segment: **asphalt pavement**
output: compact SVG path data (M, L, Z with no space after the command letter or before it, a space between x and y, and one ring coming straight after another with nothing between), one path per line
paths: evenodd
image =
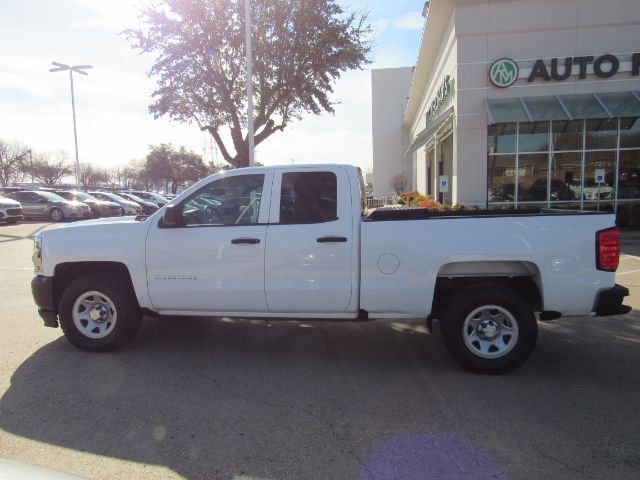
M26 223L14 226L0 225L0 457L62 470L92 479L368 479L640 479L640 312L635 310L626 316L601 318L568 318L541 324L536 353L522 368L505 376L479 376L461 370L447 355L437 331L428 334L422 322L319 323L197 318L147 318L138 337L122 351L109 354L91 354L76 349L63 338L60 330L43 327L30 296L32 236L47 224ZM640 234L624 232L628 242L617 279L631 289L630 305L640 309Z

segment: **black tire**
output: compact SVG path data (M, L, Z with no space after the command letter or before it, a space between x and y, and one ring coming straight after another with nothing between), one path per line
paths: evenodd
M72 344L81 349L96 352L104 352L116 350L124 345L136 335L141 325L142 315L132 290L120 276L106 272L104 273L93 273L81 276L70 283L62 294L59 305L59 316L61 327L66 337ZM73 309L76 301L80 296L91 291L96 291L108 296L113 303L117 314L115 323L109 334L101 338L91 338L80 331L73 318Z
M50 211L49 215L51 220L55 222L64 220L64 214L62 210L56 207L55 207L50 210Z
M508 372L516 368L526 361L532 353L536 344L538 332L537 323L531 304L516 290L503 285L491 283L483 283L468 286L456 292L442 312L441 330L445 346L454 360L464 368L474 373L489 374L500 374ZM508 312L515 322L518 330L517 335L510 335L509 329L502 330L499 325L497 335L484 342L485 352L480 352L481 335L487 334L482 327L483 321L485 326L495 331L495 324L506 326L511 325L511 319L503 312ZM484 306L498 306L501 310L488 308L471 317L472 313ZM476 324L477 328L472 327L474 319L485 319ZM504 318L493 323L491 315L495 315L497 319ZM482 355L494 355L494 358L486 358ZM470 324L464 328L468 316Z

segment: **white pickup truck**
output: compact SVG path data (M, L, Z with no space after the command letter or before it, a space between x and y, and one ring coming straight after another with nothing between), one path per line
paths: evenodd
M435 214L423 209L379 209L366 216L362 178L358 168L345 165L312 165L236 169L213 175L197 183L150 217L120 217L79 222L45 231L35 238L33 295L46 326L61 326L68 340L81 349L104 352L121 346L137 332L143 315L251 317L332 320L402 319L409 318L439 319L446 348L463 367L476 372L499 373L515 368L529 357L537 340L537 320L549 320L565 315L613 315L630 311L621 303L629 291L613 282L621 245L611 214L548 211L502 214L490 210Z

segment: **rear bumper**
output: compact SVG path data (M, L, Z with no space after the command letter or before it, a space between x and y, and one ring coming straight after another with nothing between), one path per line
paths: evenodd
M50 327L58 327L56 306L54 300L53 277L49 277L38 275L33 278L31 284L34 301L38 308L38 312L44 322L44 325Z
M624 297L629 296L629 291L626 287L616 284L613 288L601 291L596 298L595 309L595 316L606 316L626 314L630 311L632 307L623 305Z

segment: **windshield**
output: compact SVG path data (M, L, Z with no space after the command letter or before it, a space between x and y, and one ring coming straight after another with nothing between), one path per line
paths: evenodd
M84 192L75 192L75 196L77 200L83 201L88 200L86 201L91 201L95 200L92 196Z
M44 197L48 200L54 202L66 202L67 200L59 195L51 192L37 192L40 196Z
M128 201L128 200L118 195L112 193L104 192L100 192L100 194L116 201L121 201L119 202L126 201L124 202Z
M144 202L146 201L137 196L130 193L127 194L122 194L126 196L126 198L127 198L137 202Z

